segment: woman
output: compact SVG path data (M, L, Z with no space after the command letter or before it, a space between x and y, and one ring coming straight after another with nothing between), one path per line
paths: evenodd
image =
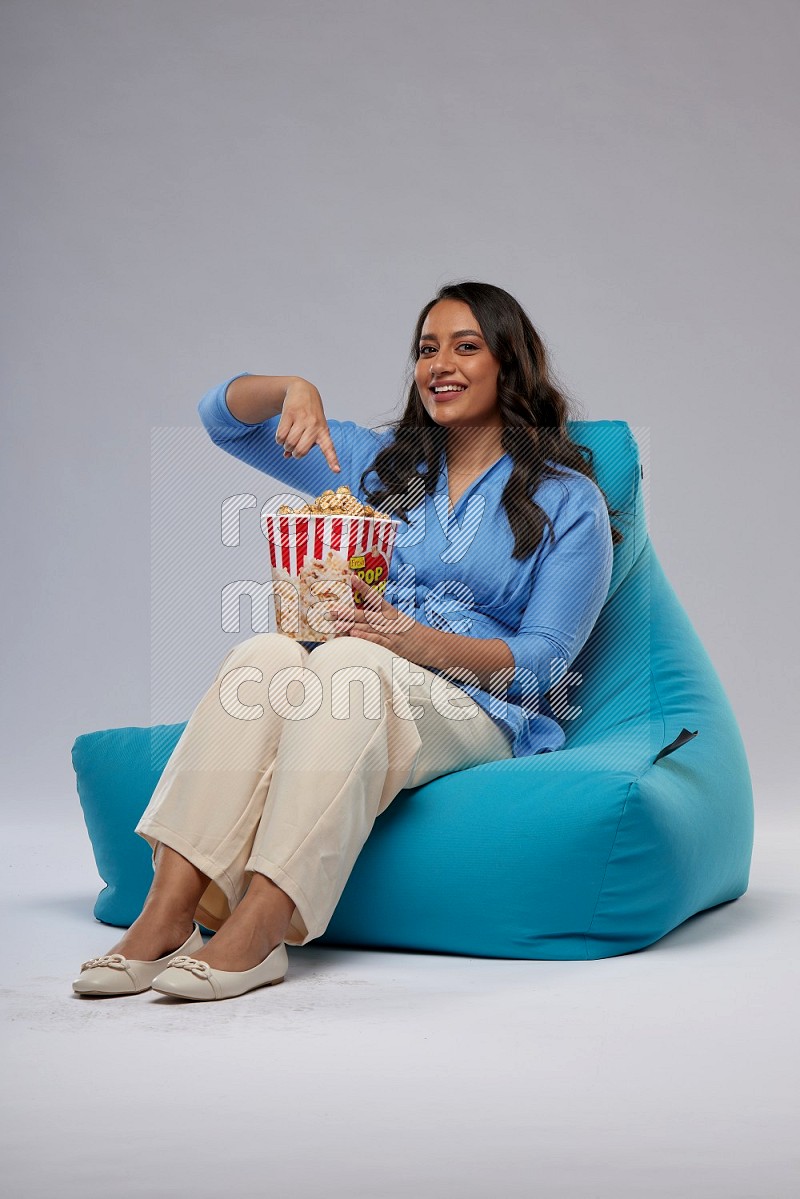
M227 998L284 979L288 962L285 944L301 945L323 934L375 819L401 790L480 763L558 749L565 739L548 701L587 638L608 594L614 543L607 504L594 479L590 454L567 435L568 404L550 379L545 348L521 306L506 291L488 284L465 282L443 287L419 314L412 347L413 378L402 418L383 432L326 418L318 389L302 378L240 375L205 395L198 411L215 444L267 473L314 495L345 480L360 499L402 520L384 596L352 575L351 586L367 592L364 609L342 600L329 613L340 636L314 647L278 634L260 634L233 647L188 723L136 828L153 849L154 879L141 915L108 954L85 963L73 987L79 994L131 994L147 989L198 1000ZM355 688L334 685L343 669L363 686L363 703L350 704ZM216 933L204 946L197 920ZM315 678L317 704L309 701L311 671Z

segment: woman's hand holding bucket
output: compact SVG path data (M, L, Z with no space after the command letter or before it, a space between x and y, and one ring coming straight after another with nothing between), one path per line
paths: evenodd
M400 611L385 600L380 590L367 584L357 573L353 572L349 576L352 602L340 601L328 609L330 619L336 622L337 634L363 639L382 645L410 661L418 662L426 627L407 614Z

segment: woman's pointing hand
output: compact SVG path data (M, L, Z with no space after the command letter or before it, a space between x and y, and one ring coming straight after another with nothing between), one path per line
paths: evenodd
M276 442L284 447L284 457L302 458L315 446L319 445L331 470L339 473L340 467L330 434L319 391L314 385L306 380L299 378L289 384L283 404L281 417L275 436Z

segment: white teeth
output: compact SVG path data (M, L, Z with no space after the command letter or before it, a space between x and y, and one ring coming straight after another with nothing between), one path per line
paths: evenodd
M462 391L466 388L460 386L450 385L440 387L438 386L433 388L434 393L438 394L438 393L446 391Z

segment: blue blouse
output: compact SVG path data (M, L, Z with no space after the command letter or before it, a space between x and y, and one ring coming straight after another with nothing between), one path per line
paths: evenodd
M593 480L566 467L562 476L541 481L534 499L553 521L556 542L552 543L547 526L535 553L523 561L512 559L514 537L500 497L514 465L507 452L472 482L452 508L449 501L446 457L443 452L437 490L408 512L410 524L400 523L384 595L388 602L427 626L466 636L504 639L514 657L514 677L489 691L453 678L507 733L515 758L562 748L566 735L554 716L566 719L580 692L568 688L579 681L568 676L569 667L586 641L607 597L613 562L611 531L605 499ZM348 421L327 420L342 473L333 472L317 445L302 459L285 458L275 439L280 414L256 425L236 419L225 404L227 386L237 375L209 391L199 403L198 413L214 444L299 492L314 496L345 483L364 502L360 475L371 467L377 453L394 438L393 430L379 431ZM366 481L375 486L378 477L372 472Z

